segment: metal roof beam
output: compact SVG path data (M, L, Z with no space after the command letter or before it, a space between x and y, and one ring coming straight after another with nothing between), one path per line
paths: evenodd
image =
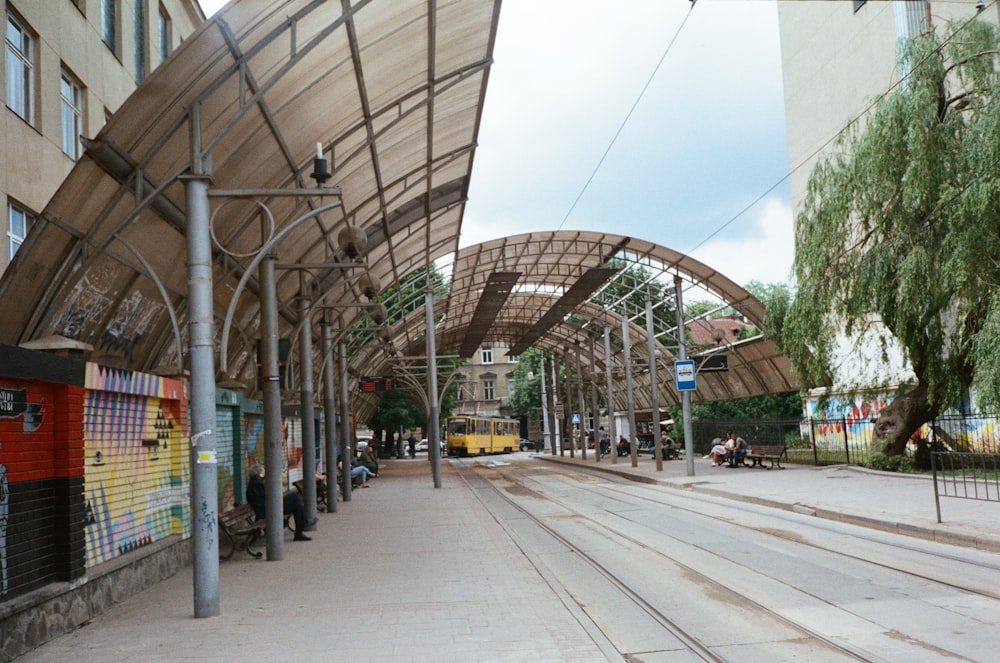
M506 354L516 357L530 347L550 329L561 321L568 314L591 295L596 289L620 270L616 268L601 267L588 269L562 296Z
M522 272L492 272L488 278L466 331L465 337L459 351L459 356L463 358L471 358L482 342L511 293Z

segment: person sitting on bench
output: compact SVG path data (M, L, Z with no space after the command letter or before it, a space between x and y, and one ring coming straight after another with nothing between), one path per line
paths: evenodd
M264 481L265 469L262 464L255 464L250 467L248 484L246 490L246 501L253 507L257 520L266 520L266 512L265 485ZM304 534L304 530L307 526L304 503L301 496L298 492L292 491L283 496L283 515L289 515L294 519L295 529L294 541L308 541L312 539Z
M743 458L749 451L749 446L743 438L738 436L730 430L727 435L731 442L730 449L728 456L728 467L736 467L741 463Z
M677 457L677 452L673 445L673 440L667 436L666 431L661 431L661 455L663 460L668 460ZM653 457L655 460L655 455Z

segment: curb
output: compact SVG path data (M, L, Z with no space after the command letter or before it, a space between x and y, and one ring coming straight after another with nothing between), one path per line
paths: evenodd
M696 481L679 483L675 480L667 480L641 475L611 467L602 467L598 464L587 464L586 468L614 475L638 483L659 485L672 489L700 493L734 501L743 502L844 523L890 533L989 552L1000 552L1000 536L989 534L972 535L943 525L932 527L888 520L814 507L805 504L782 502L771 499L748 496L702 486ZM564 460L558 457L540 455L535 457L541 460L572 466L578 466L577 460ZM843 469L869 474L884 475L899 478L900 474L874 471L845 465ZM901 478L925 478L919 476Z

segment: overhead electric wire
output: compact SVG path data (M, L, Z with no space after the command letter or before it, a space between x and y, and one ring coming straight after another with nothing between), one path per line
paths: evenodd
M890 86L870 103L847 122L844 127L828 139L811 153L801 159L797 165L765 191L688 251L690 253L702 246L728 227L767 196L775 189L789 179L791 175L803 167L821 153L843 133L844 129L854 124L876 107L884 98L900 86L923 64L924 59L912 66L908 73ZM997 0L991 0L986 7L978 11L976 15L968 19L955 30L940 44L939 48L943 48L986 9L996 4ZM954 197L944 204L949 204Z
M599 171L608 155L652 82L661 66L678 38L693 10L696 3L692 1L691 6L675 32L649 77L636 98L595 167L558 226L556 231L561 230Z

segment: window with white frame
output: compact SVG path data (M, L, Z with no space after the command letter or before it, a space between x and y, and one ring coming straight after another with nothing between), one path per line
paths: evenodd
M482 383L483 387L483 400L493 400L495 397L495 385L494 380L490 379L484 379Z
M101 38L107 47L117 54L117 6L118 0L101 0Z
M11 202L8 202L8 216L7 231L9 243L8 252L8 262L13 259L14 255L23 243L28 232L33 224L35 219L34 215L30 213Z
M481 364L493 364L493 349L491 345L485 345L481 347Z
M64 70L61 77L60 91L61 103L61 144L63 152L74 160L78 160L82 152L80 137L82 133L82 108L83 98L82 87L74 77Z
M29 123L33 125L34 101L33 77L34 73L34 39L24 23L8 12L6 23L6 103L8 107Z
M172 26L169 14L164 7L160 4L158 14L158 26L157 30L160 62L166 60L171 51L171 36Z

